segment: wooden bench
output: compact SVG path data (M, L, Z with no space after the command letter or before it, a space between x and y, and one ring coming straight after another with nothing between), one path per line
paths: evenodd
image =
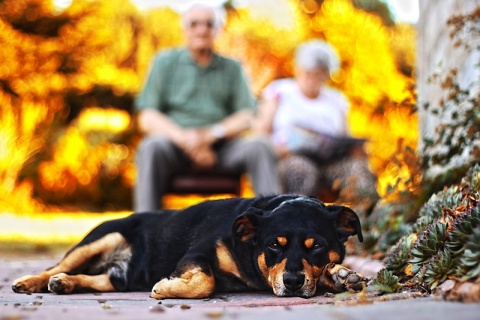
M168 184L166 192L168 194L178 194L182 195L189 194L201 194L205 195L224 194L232 194L236 196L241 196L241 181L242 173L215 169L189 169L188 171L176 174L172 176Z
M204 195L227 194L231 194L240 197L242 193L242 186L241 181L243 173L220 170L210 169L191 169L185 172L176 174L172 176L168 184L167 190L166 194L176 194L180 195L197 194ZM338 198L338 192L324 187L317 196L321 200L325 202L335 202Z

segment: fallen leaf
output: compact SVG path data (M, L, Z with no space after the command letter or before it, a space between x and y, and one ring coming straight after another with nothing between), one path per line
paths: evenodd
M204 314L209 318L216 319L221 318L224 314L223 312L217 311L211 311L213 312L208 312Z

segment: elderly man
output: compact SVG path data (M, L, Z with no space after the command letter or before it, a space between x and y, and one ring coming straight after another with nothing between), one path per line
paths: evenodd
M225 169L246 171L251 177L255 193L261 195L277 194L279 190L276 173L276 159L274 152L267 139L240 138L240 135L249 129L254 115L254 101L239 63L215 53L213 49L213 42L220 25L218 13L214 9L204 5L197 4L192 6L184 15L182 19L186 42L186 47L164 51L155 56L149 75L143 90L137 98L136 106L139 111L138 124L145 137L138 149L137 157L138 177L134 192L134 208L136 212L156 210L161 207L161 198L164 193L169 175L183 170L188 167L215 167Z

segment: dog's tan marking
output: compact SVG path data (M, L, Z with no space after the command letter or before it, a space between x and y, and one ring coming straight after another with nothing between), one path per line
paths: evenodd
M302 263L304 267L304 271L303 272L305 277L305 281L304 285L302 289L303 293L303 296L309 297L314 295L316 291L317 287L317 283L322 273L322 268L319 267L314 265L309 264L305 259L302 259Z
M81 266L90 259L95 256L101 254L108 254L114 251L119 246L124 247L129 246L121 234L117 232L108 234L101 238L91 243L77 248L72 251L55 266L37 275L28 275L15 280L12 285L13 292L22 293L30 293L39 292L47 287L50 277L60 273L67 273Z
M81 291L84 289L97 291L102 292L109 292L116 291L114 287L111 282L108 274L92 275L94 276L80 274L78 275L68 275L64 273L60 273L50 277L48 286L49 290L56 293L63 294L71 293L75 291Z
M339 292L335 285L335 283L332 278L332 273L340 267L336 267L342 265L337 265L333 263L332 263L323 268L322 274L319 281L322 285L331 290L335 292Z
M329 251L328 254L329 258L329 262L334 263L339 263L341 261L340 256L338 253L332 250L333 251Z
M264 253L261 253L257 259L259 268L262 274L268 285L272 287L275 294L280 295L279 290L283 291L282 288L284 289L283 284L283 273L285 272L286 258L279 263L270 268L267 266Z
M311 238L307 238L304 242L304 244L307 249L311 249L315 243L315 239Z
M269 284L272 288L274 293L278 296L283 296L285 291L285 287L283 281L283 276L285 272L285 268L287 260L285 259L278 263L276 264L272 267L268 269L268 282Z
M268 274L269 272L269 280L272 284L272 288L274 283L278 278L281 277L283 278L283 275L285 271L286 259L283 259L281 262L276 264L270 268L269 269Z
M283 247L285 247L286 246L288 241L286 237L277 237L277 242Z
M262 253L258 256L257 260L258 266L264 278L269 285L270 285L270 282L268 280L269 275L268 274L268 268L266 264L265 255L266 254Z
M323 268L313 265L309 264L304 258L302 261L304 268L305 277L313 280L316 282L320 277L322 273L323 269Z
M205 274L200 267L192 267L191 269L185 272L179 277L169 279L165 278L154 285L151 293L151 297L156 299L175 298L191 298L196 299L207 298L213 293L215 285L214 276Z
M235 261L229 250L223 242L224 241L219 241L217 244L216 250L216 254L219 266L219 267L222 271L233 275L237 277L238 278L242 279L242 277Z

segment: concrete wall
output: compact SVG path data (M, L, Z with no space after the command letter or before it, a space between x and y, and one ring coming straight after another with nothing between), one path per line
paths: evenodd
M438 124L447 120L431 115L423 110L423 105L428 102L432 106L438 106L439 102L445 93L440 88L438 84L428 83L428 79L435 73L444 74L456 67L459 71L459 81L462 87L467 87L474 81L480 81L479 68L474 66L480 63L480 57L478 49L469 51L461 47L455 48L449 34L453 29L447 26L447 21L452 15L465 14L471 13L474 9L480 6L480 0L419 0L420 12L420 18L418 22L417 64L416 71L418 94L418 104L420 112L420 124L422 137L432 137ZM478 36L476 40L478 45Z

